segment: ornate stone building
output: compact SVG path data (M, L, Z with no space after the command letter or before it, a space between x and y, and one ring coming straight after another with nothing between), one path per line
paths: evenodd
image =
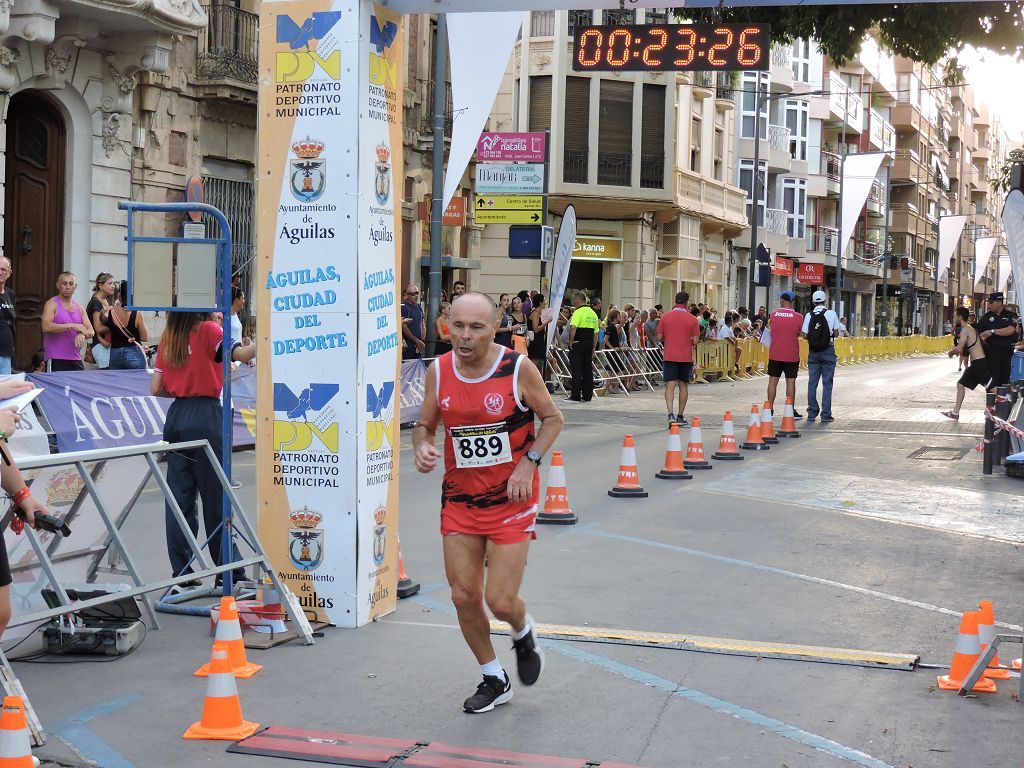
M75 271L80 287L76 299L85 304L93 276L107 270L120 279L126 277L125 215L116 208L120 200L159 202L183 200L186 178L199 173L206 180L207 199L226 211L235 231L237 268L244 269L254 251L252 230L257 26L257 16L232 1L205 6L194 0L0 0L0 151L3 251L12 261L19 319L17 361L23 365L40 346L39 317L43 303L53 294L58 272ZM142 227L147 234L178 234L178 222L154 217Z

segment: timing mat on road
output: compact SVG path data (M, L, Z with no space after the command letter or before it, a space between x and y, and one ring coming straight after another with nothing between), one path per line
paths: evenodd
M431 742L327 732L279 726L271 726L230 746L227 752L299 760L359 768L644 768L640 766L573 758L556 757L461 746L438 742Z
M651 647L763 658L775 658L912 671L920 660L916 654L907 654L744 640L658 632L538 623L535 627L539 637L557 640ZM509 634L509 625L499 622L491 622L491 631L495 634Z

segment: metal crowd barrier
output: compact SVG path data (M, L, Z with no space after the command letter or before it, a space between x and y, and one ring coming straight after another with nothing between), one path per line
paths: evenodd
M769 351L758 339L751 337L733 342L717 340L703 341L697 345L694 363L694 383L709 384L714 380L730 382L767 375ZM944 352L953 347L952 336L931 337L915 335L900 337L848 337L834 340L839 365L849 365ZM641 349L597 350L594 356L593 370L598 394L603 395L608 382L624 383L628 378L641 383L651 390L661 377L663 354L660 346ZM547 354L553 381L568 395L567 382L571 380L568 349L553 346ZM800 339L800 368L806 371L809 349L806 340ZM622 387L628 395L628 388Z
M148 622L147 629L160 629L158 618L146 595L193 580L207 578L237 568L256 567L259 574L271 582L280 595L287 596L289 592L271 565L226 476L217 457L206 440L85 451L19 459L18 466L25 471L68 465L74 467L82 481L83 493L63 519L73 523L86 494L90 498L107 531L105 545L65 554L56 553L54 545L44 546L38 533L26 525L23 533L33 549L37 562L56 597L57 606L12 617L9 627L37 624L68 614L129 598L141 598ZM169 578L144 581L121 534L121 529L138 499L139 493L118 514L110 510L99 493L95 479L107 461L144 455L149 467L141 486L153 478L193 553L194 571ZM157 458L160 454L197 449L205 453L231 503L233 514L223 521L254 554L219 566L213 563L190 528L158 465ZM71 599L57 574L56 564L80 555L94 557L88 576L94 578L104 554L109 556L109 565L103 572L124 576L133 585L128 589L84 600ZM30 732L36 745L45 743L45 734L6 656L0 649L0 684L7 695L17 695L23 697ZM314 642L309 623L290 600L283 600L284 608L292 620L296 633L307 645ZM210 546L220 547L219 528L207 534ZM0 522L0 531L8 528L14 511L9 509ZM31 487L33 478L26 482Z

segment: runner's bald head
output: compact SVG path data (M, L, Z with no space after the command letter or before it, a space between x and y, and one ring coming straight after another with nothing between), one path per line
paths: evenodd
M462 310L467 310L471 312L485 311L493 324L497 321L497 310L494 302L488 295L475 291L470 291L454 297L452 304L452 315L453 317Z

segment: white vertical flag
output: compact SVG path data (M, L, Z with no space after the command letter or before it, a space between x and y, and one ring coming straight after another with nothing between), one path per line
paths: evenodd
M985 238L979 238L975 243L975 255L974 274L975 288L979 284L986 273L988 264L998 239L994 237L987 237Z
M445 176L442 210L447 208L469 163L491 110L524 18L523 12L485 12L481 13L458 13L447 17L448 35L454 116L451 144Z
M556 246L552 269L552 277L550 285L550 294L548 298L548 307L542 312L542 320L546 322L550 321L547 331L549 348L552 345L556 331L557 324L555 319L562 306L562 302L566 288L577 232L577 226L575 208L570 204L563 215Z
M842 180L842 226L838 254L844 254L865 204L872 185L875 180L882 161L887 153L876 152L846 155L843 161Z
M964 215L948 215L939 217L938 258L937 266L939 271L938 280L942 281L948 269L949 261L958 244L968 217Z
M1019 282L1024 272L1024 194L1019 190L1012 190L1007 196L1002 215L1002 222L1009 253L1008 257L1000 257L1000 289L1004 290L1005 282L1011 269L1017 278L1014 282ZM1005 258L1008 263L1008 268L1004 269L1003 262Z

